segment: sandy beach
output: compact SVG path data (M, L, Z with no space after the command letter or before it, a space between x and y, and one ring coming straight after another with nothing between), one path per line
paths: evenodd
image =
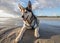
M18 42L20 43L39 43L37 42L42 43L60 43L60 24L59 26L49 25L44 23L40 23L40 38L38 39L37 40L34 36L34 30L28 30L25 32L21 41ZM0 26L0 43L13 43L14 40L18 35L22 26L18 26L14 25L16 26L9 25L11 26L7 25L9 26Z
M21 41L20 41L20 43L34 43L37 40L41 41L42 40L44 41L44 40L48 40L51 39L52 40L52 39L56 41L57 40L58 43L60 43L59 39L60 40L60 36L59 35L60 35L60 31L55 32L56 30L55 31L53 30L51 31L51 29L49 28L50 30L44 30L45 27L44 28L42 28L43 23L41 26L41 29L40 29L40 34L41 35L39 39L37 39L34 37L34 30L28 30L25 33ZM5 30L1 28L1 30L0 30L0 43L13 43L14 40L20 31L20 29L21 27L15 27L15 28L13 27L11 28L9 27L7 28L5 27L6 30ZM58 37L58 41L56 37ZM54 28L56 28L55 26ZM58 28L60 28L59 26ZM54 38L56 38L55 40ZM46 26L46 23L45 26ZM54 36L56 36L54 37ZM10 28L10 29L9 28ZM3 30L3 31L2 30ZM53 41L52 41L53 42ZM59 42L58 42L59 41ZM44 42L43 43L44 43Z

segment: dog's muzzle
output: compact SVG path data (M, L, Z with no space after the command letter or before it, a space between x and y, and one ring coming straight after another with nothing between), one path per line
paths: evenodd
M24 18L24 16L21 17Z
M24 15L22 15L23 20L26 21L27 20L29 16L28 15L25 19Z
M25 20L24 15L22 15L23 20L25 21L26 19Z

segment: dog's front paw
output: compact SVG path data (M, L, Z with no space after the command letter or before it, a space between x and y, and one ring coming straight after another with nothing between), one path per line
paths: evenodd
M18 43L17 39L16 41L15 39L13 43Z
M34 36L37 38L41 37L40 36L39 29L38 26L35 30Z
M36 38L40 38L40 35L35 35Z

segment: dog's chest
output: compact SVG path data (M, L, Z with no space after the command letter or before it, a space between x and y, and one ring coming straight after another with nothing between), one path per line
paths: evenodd
M25 25L31 27L35 27L33 28L37 27L37 25L36 20L34 20L30 23L27 22L29 21L25 21Z

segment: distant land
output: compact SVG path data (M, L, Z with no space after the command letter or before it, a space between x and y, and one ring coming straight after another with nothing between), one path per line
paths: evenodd
M60 16L36 16L39 18L60 18Z
M39 18L60 18L60 16L36 16ZM0 17L1 18L14 18L12 17ZM18 16L18 18L19 18L19 17Z

